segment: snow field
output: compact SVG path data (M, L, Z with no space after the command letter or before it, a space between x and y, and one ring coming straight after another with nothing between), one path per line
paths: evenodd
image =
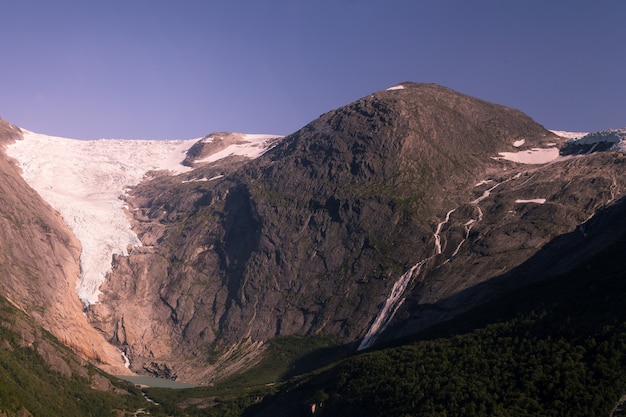
M533 149L517 152L499 152L500 158L501 159L524 164L542 164L550 162L559 157L559 149L555 147L549 148L531 148Z

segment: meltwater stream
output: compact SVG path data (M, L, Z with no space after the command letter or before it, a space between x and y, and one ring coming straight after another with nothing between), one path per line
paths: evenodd
M441 233L443 228L449 221L451 216L459 207L447 211L445 219L437 224L434 234L434 254L420 261L412 267L395 282L390 293L361 342L357 350L363 350L373 345L381 332L385 330L406 298L405 293L407 289L414 279L421 274L424 265L436 256L442 254ZM450 256L445 262L449 261L458 254L463 244L469 237L472 228L483 220L484 214L479 204L491 195L491 192L503 184L516 179L520 178L523 173L518 173L513 176L495 184L483 192L481 196L469 202L470 205L474 207L477 218L470 218L464 225L465 232L464 237ZM491 180L485 180L475 185L480 186L491 182Z
M387 326L393 318L395 314L404 301L406 289L414 279L417 276L421 273L424 265L435 256L442 253L441 236L440 236L443 226L449 222L451 214L456 210L456 208L448 211L443 221L439 222L434 232L435 248L435 254L420 261L412 267L395 282L390 293L371 326L361 342L357 350L362 350L371 346L375 343L378 336Z
M360 344L358 350L366 349L374 344L378 336L387 326L397 311L404 301L404 295L405 291L415 276L419 275L424 264L432 258L427 258L412 267L397 280L392 288L391 292Z

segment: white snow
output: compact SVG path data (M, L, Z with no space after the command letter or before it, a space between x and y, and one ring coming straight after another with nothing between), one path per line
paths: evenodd
M400 85L393 86L386 89L388 91L398 90L402 90L406 88L404 86L400 84Z
M513 144L514 147L520 147L525 143L525 139L521 139L521 140L514 141Z
M81 263L81 276L77 284L77 294L85 304L97 303L100 292L99 288L111 267L112 254L127 255L130 247L142 245L131 228L122 198L128 187L138 184L149 170L168 170L178 173L191 170L181 164L186 152L197 140L148 141L144 140L92 140L86 141L55 137L24 131L24 138L7 148L7 154L19 161L24 179L60 214L82 244Z
M518 152L500 152L501 157L495 159L501 159L524 164L542 164L550 162L559 157L559 149L555 147L551 147L549 148L535 148Z
M479 182L474 185L474 187L478 187L489 183L494 181L492 180L483 180Z
M588 134L588 132L572 132L568 131L550 130L550 131L558 136L569 139L575 139L580 138Z
M213 181L224 177L224 175L219 175L209 178L204 177L188 180L184 180L180 182L182 183L200 182L204 182Z
M8 155L18 160L25 180L60 214L82 244L81 275L77 285L77 295L87 305L97 303L100 292L99 288L110 269L113 254L127 256L130 248L142 245L132 229L122 198L128 189L142 181L148 172L166 170L176 174L194 169L181 165L190 147L200 139L182 140L120 140L106 139L85 141L44 135L23 130L24 138L7 148ZM262 134L241 134L242 141L206 158L204 162L213 162L230 155L242 155L252 158L258 157L268 149L275 139L282 136ZM218 175L211 178L197 178L185 182L217 180L224 175Z
M242 141L228 146L228 147L205 158L195 161L197 163L210 163L226 157L236 155L245 156L252 159L256 158L261 155L269 149L272 142L276 139L282 137L277 135L257 134L242 134Z
M519 199L515 200L515 203L529 203L544 204L547 200L544 198L538 198L536 199L529 199L523 200L525 199Z

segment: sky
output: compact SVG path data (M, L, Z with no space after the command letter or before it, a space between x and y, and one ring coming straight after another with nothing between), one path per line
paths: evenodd
M9 0L1 2L0 49L0 117L33 132L79 139L117 138L134 139L193 139L218 131L285 135L294 132L323 113L404 81L437 83L469 95L519 109L550 130L589 131L626 127L626 2L620 0L242 0Z

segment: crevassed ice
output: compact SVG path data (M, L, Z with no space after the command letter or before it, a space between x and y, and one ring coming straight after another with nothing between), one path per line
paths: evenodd
M131 228L130 222L124 211L124 203L120 198L128 187L138 184L149 170L170 170L178 173L192 169L180 165L187 151L197 139L189 140L150 141L144 140L91 140L87 141L55 137L24 131L24 139L8 147L8 154L19 161L24 179L60 214L82 244L82 251L80 261L81 275L77 284L78 297L87 305L97 303L100 292L99 288L110 268L113 254L127 255L129 247L142 245Z

